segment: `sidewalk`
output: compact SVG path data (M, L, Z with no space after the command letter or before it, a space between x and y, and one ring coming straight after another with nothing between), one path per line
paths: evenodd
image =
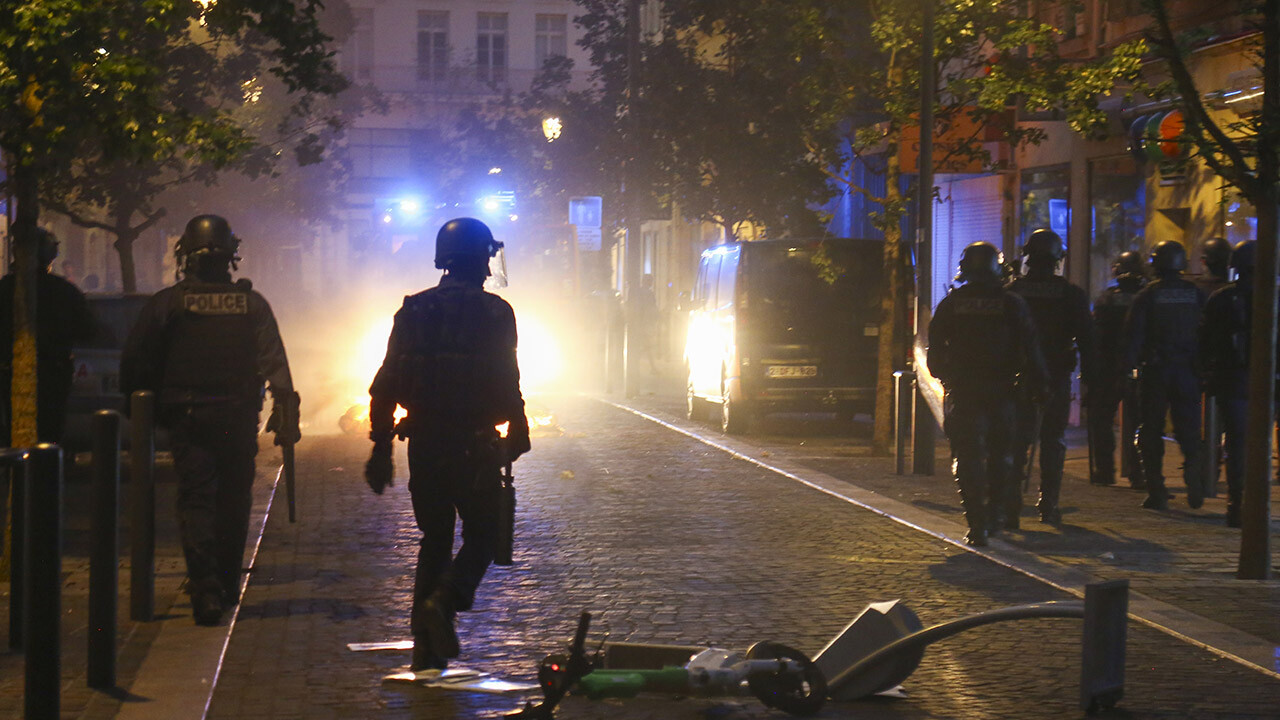
M87 687L89 567L91 536L92 494L89 454L83 453L77 458L67 458L64 466L63 519L61 653L62 684L61 718L81 720L107 720L117 717L123 704L150 705L158 698L132 694L139 682L147 682L148 666L154 664L157 647L190 644L176 640L169 628L193 626L188 595L183 590L185 572L175 510L177 484L170 461L163 455L157 461L156 475L155 621L137 623L130 618L130 528L128 522L128 455L122 454L117 612L117 688L105 692ZM24 711L24 656L9 649L10 585L0 584L0 692L0 718L22 718ZM258 474L254 488L256 517L250 528L251 541L256 539L261 529L261 511L272 492L279 463L279 450L264 442L258 457ZM220 648L225 642L229 627L204 629L194 643ZM198 687L165 686L163 692L193 695L200 693ZM200 707L202 712L211 688L206 685ZM209 670L216 672L216 663Z

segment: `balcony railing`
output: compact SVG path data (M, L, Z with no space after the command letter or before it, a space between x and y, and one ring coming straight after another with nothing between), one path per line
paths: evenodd
M528 92L537 72L530 69L496 68L481 68L474 66L451 67L433 74L429 68L414 66L376 66L366 73L349 73L357 84L370 83L385 93L434 96L433 97L479 97ZM590 73L586 71L573 71L570 80L570 89L585 90L590 85Z

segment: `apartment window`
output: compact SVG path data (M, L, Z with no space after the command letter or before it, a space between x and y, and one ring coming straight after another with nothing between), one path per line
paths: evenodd
M507 64L507 13L477 13L477 29L476 62L478 79L484 82L499 83L505 81Z
M374 10L370 8L353 8L355 27L343 57L342 68L345 74L357 80L371 80L373 75L374 55Z
M439 81L445 78L448 67L448 31L449 13L442 11L419 11L417 21L417 75L419 80L430 81Z
M567 16L562 14L536 14L535 19L535 69L541 69L549 57L562 57L567 55Z

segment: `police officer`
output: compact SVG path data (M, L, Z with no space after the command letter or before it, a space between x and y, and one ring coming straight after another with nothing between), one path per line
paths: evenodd
M1215 237L1206 241L1202 249L1201 260L1206 272L1194 280L1206 298L1230 283L1228 275L1229 267L1233 250L1229 242L1222 238Z
M1066 450L1065 434L1071 403L1071 377L1079 358L1084 384L1091 387L1093 380L1093 328L1086 291L1056 274L1066 250L1062 238L1050 229L1038 229L1029 236L1022 249L1027 273L1009 283L1008 289L1022 297L1030 308L1049 375L1048 391L1038 403L1023 395L1019 398L1017 420L1019 431L1015 440L1016 487L1021 489L1023 480L1030 472L1029 455L1038 427L1040 448L1040 490L1037 508L1041 521L1052 524L1060 522L1059 498ZM1020 513L1022 499L1016 494L1006 513Z
M1120 254L1111 267L1116 283L1104 290L1094 302L1093 316L1096 339L1097 364L1093 383L1088 389L1087 403L1089 430L1095 456L1095 461L1091 483L1112 486L1115 482L1115 438L1114 423L1119 405L1124 397L1128 378L1122 367L1124 351L1127 345L1123 333L1125 319L1136 295L1146 284L1143 260L1137 252L1127 251ZM1124 438L1126 445L1121 451L1128 452L1134 438Z
M1139 388L1141 423L1139 442L1148 493L1143 508L1165 510L1170 497L1163 474L1163 432L1166 413L1172 416L1175 437L1184 456L1184 474L1190 507L1199 508L1204 500L1199 464L1204 460L1200 438L1201 400L1198 368L1197 335L1205 300L1201 291L1182 275L1187 266L1186 250L1179 242L1166 240L1157 244L1151 253L1150 264L1157 279L1138 292L1126 321L1125 333L1128 339L1123 368L1140 368Z
M1004 527L1017 528L1017 517L1004 517L1002 511L1013 491L1012 483L1014 399L1018 382L1034 396L1043 391L1046 374L1030 312L1022 298L1004 289L1001 279L1002 254L991 243L975 242L964 249L956 281L964 283L939 302L930 325L929 370L946 388L944 429L951 443L953 466L969 530L964 539L969 545L986 546L988 535Z
M73 380L72 348L75 344L89 340L93 334L94 322L84 294L68 280L51 272L51 265L58 254L59 243L53 233L38 228L38 267L36 279L36 305L39 316L37 327L37 433L40 442L56 443L61 441L67 417L68 402ZM0 359L4 360L0 373L0 409L4 422L0 440L9 441L8 411L11 393L15 275L9 273L0 278Z
M157 422L168 429L179 483L177 508L195 622L204 625L218 624L225 609L238 602L243 557L251 507L259 417L265 382L273 394L276 444L295 443L300 436L296 420L297 401L282 340L269 303L244 279L232 282L239 242L224 218L214 215L199 215L189 222L174 251L184 279L152 296L141 311L122 355L121 382L126 395L142 388L156 393L158 400ZM294 418L283 424L280 416Z
M437 234L435 265L446 272L437 286L407 297L395 317L385 359L370 388L373 450L365 474L371 489L379 495L393 482L392 443L394 436L408 437L409 485L416 520L421 533L410 626L414 639L413 670L442 670L460 651L454 624L456 612L471 609L478 585L495 555L502 467L530 449L529 432L519 385L514 312L506 300L482 290L491 259L502 246L483 222L463 217L446 222ZM462 545L453 556L455 518L462 518ZM408 410L407 418L396 427L392 418L397 404ZM505 441L500 441L495 425L508 424Z
M1230 267L1236 272L1236 280L1214 293L1207 301L1200 330L1200 349L1204 370L1205 391L1216 398L1222 411L1225 434L1224 450L1228 491L1226 523L1229 527L1241 527L1240 513L1245 465L1245 432L1248 398L1248 364L1251 330L1252 296L1256 259L1256 244L1253 240L1239 243L1231 255Z

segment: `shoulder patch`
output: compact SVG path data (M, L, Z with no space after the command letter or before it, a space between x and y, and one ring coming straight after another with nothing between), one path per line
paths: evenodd
M200 315L248 315L248 294L241 292L223 292L221 293L188 293L183 296L183 307L185 311Z
M1154 300L1158 304L1198 304L1199 300L1198 291L1194 288L1159 288L1153 292L1155 296Z

